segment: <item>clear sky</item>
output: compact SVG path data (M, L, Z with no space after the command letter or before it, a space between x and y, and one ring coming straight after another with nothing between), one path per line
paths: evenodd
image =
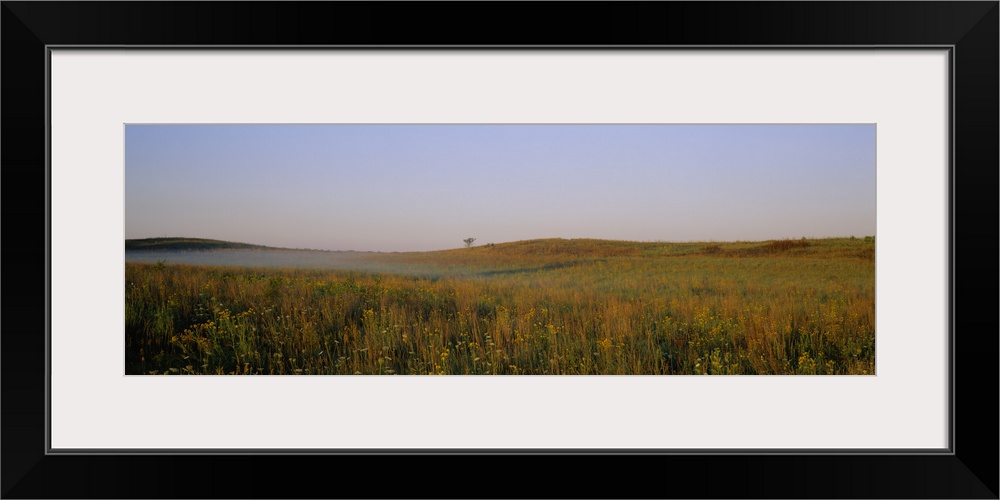
M875 125L125 125L125 238L189 236L285 247L337 250L420 251L462 247L466 237L477 238L476 245L540 238L593 238L644 241L720 241L875 235L876 220Z

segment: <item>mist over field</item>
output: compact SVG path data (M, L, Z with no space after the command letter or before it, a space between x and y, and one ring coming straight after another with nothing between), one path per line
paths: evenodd
M125 262L162 265L210 266L221 267L320 270L380 273L427 277L454 276L489 276L497 273L510 272L526 264L530 270L530 261L515 263L509 260L485 266L468 267L457 250L435 253L413 252L363 252L298 249L286 249L262 247L251 249L230 248L210 249L125 249ZM193 238L186 241L198 241Z
M248 250L234 249L206 250L125 250L125 263L206 266L245 268L323 270L397 274L426 277L449 275L471 275L477 272L466 269L458 269L454 266L432 265L415 261L406 254L388 253L282 249L265 249Z
M184 264L191 265L280 268L324 269L375 271L391 271L390 267L384 264L378 264L371 261L371 255L363 252L341 252L309 250L261 249L257 250L125 250L125 262L145 263Z

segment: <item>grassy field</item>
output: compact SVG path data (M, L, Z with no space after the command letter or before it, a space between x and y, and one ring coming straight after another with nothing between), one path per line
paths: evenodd
M158 263L125 263L125 365L127 374L560 374L875 374L875 280L874 237L734 243L647 243L594 240L533 240L435 252L366 254L355 257L362 270L207 266Z

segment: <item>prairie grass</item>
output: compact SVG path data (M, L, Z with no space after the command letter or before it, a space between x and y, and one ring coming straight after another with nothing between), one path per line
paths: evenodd
M388 271L250 268L127 263L125 270L125 358L127 374L557 374L874 374L875 361L874 240L837 239L718 243L648 243L595 240L535 240L434 252L367 255L368 269L383 268Z

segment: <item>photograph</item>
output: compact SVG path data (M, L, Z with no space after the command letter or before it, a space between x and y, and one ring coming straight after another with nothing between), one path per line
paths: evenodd
M996 297L999 2L709 2L579 3L561 11L512 4L315 2L2 2L4 125L8 273L3 342L1 498L526 498L998 498L996 318L977 305ZM575 474L568 482L549 472L561 464Z
M124 132L124 368L131 375L876 375L876 124L128 124Z

